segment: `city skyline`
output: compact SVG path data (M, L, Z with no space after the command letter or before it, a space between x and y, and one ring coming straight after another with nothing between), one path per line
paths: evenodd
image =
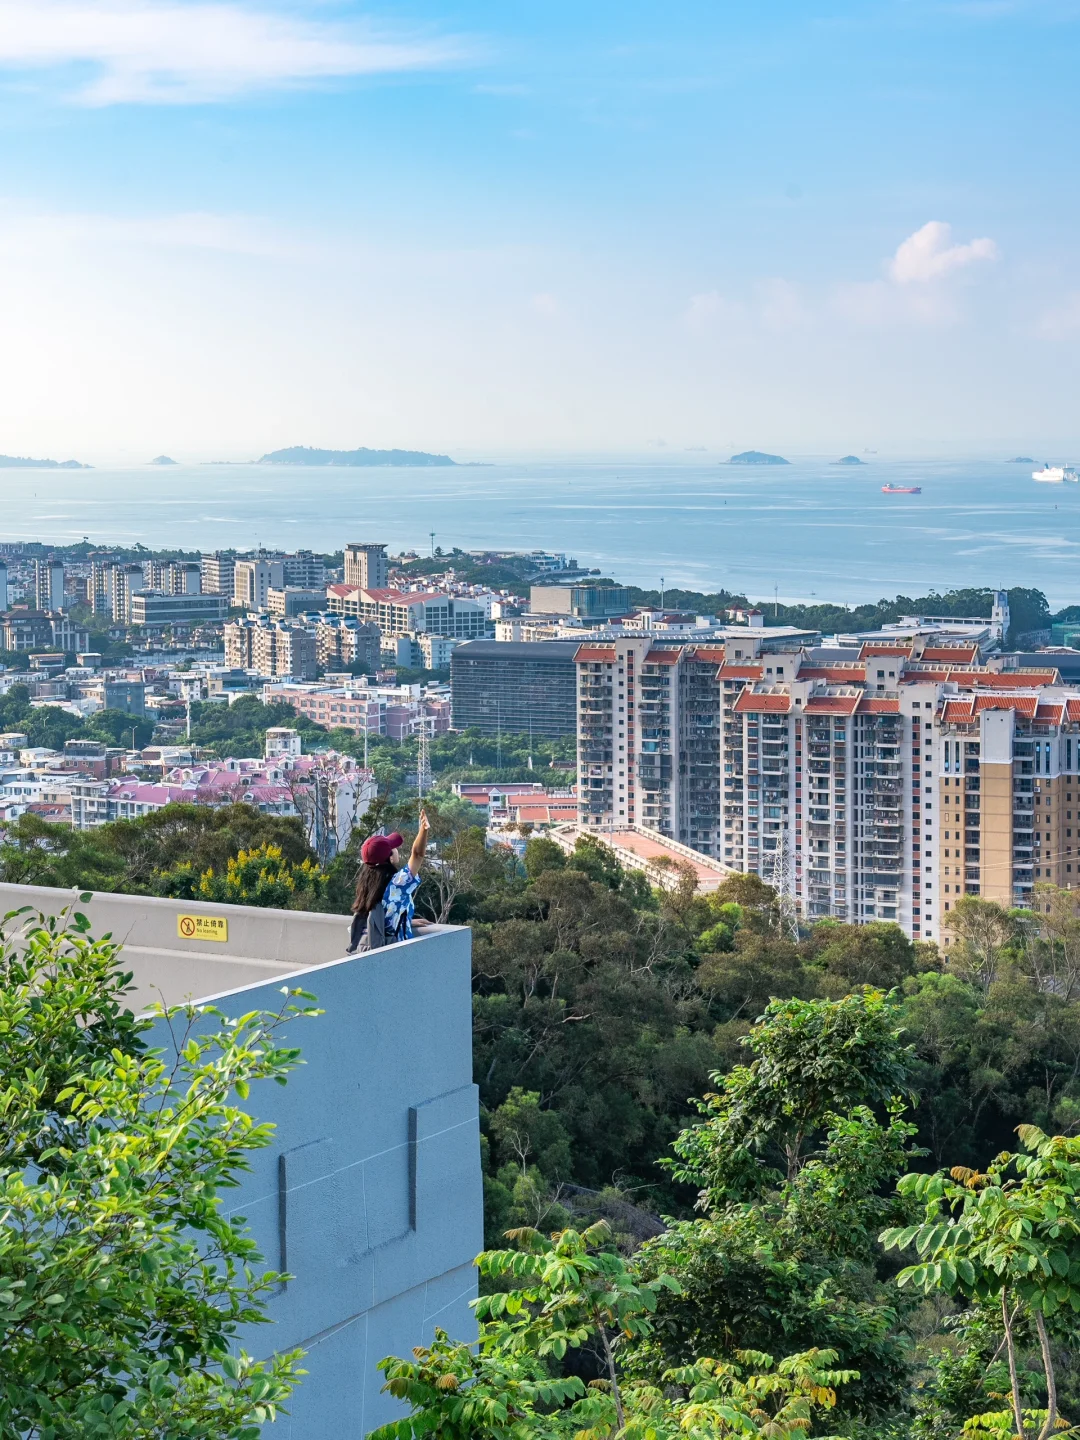
M0 452L97 459L164 452L230 458L282 444L406 446L441 451L625 451L738 446L747 435L802 452L885 447L952 451L1035 443L1066 452L1080 441L1072 416L1080 294L1068 173L1075 127L1067 82L1076 64L1077 20L1066 4L795 6L726 14L696 2L669 16L602 3L515 17L484 3L387 7L69 0L0 5L0 124L7 133L0 190L7 411Z

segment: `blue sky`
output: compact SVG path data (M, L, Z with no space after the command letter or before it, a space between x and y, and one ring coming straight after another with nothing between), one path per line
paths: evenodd
M286 443L406 445L479 455L549 451L653 452L749 445L821 452L867 446L886 451L1067 450L1080 444L1075 402L1080 324L1075 99L1080 5L1037 0L867 0L863 3L482 3L391 5L153 0L0 0L0 387L0 449L122 458L165 449L187 456L242 455Z

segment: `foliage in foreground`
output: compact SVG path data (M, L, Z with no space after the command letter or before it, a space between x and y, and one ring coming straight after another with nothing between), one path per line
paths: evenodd
M528 1227L511 1233L514 1249L484 1253L477 1261L482 1274L495 1289L475 1302L481 1329L476 1347L454 1343L440 1330L432 1346L417 1348L412 1360L390 1358L381 1362L388 1392L412 1406L412 1415L376 1430L370 1440L418 1440L425 1435L445 1440L530 1440L542 1437L595 1440L618 1436L630 1440L718 1439L735 1435L804 1436L818 1411L834 1406L837 1387L856 1377L832 1367L836 1356L822 1349L785 1358L778 1366L767 1353L741 1351L728 1361L704 1359L666 1373L660 1385L620 1377L614 1358L619 1345L650 1333L658 1293L679 1288L668 1275L643 1283L611 1245L607 1226L602 1221L582 1233L568 1228L548 1239ZM561 1362L590 1343L600 1347L605 1375L587 1386L578 1374L560 1374Z
M277 1037L285 1020L314 1012L301 991L286 991L279 1013L252 1012L233 1020L212 1006L176 1008L166 1016L174 1043L164 1051L144 1047L149 1020L136 1020L123 1004L130 977L118 965L119 945L91 938L83 915L21 920L18 912L7 916L0 937L0 1349L0 1433L30 1440L148 1440L189 1436L204 1440L256 1440L262 1424L277 1414L300 1375L298 1351L255 1362L238 1347L241 1328L265 1323L264 1300L283 1277L264 1269L242 1218L222 1214L222 1192L237 1186L253 1152L268 1145L273 1127L254 1121L239 1105L256 1079L285 1082L299 1055Z

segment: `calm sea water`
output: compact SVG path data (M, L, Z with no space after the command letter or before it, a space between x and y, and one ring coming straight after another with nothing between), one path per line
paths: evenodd
M399 548L442 547L564 550L628 583L745 592L755 599L860 601L967 585L1038 586L1056 607L1080 601L1080 486L1036 484L1029 466L990 461L899 461L871 458L864 468L838 467L823 459L802 459L785 467L743 468L703 460L683 463L554 461L426 470L290 468L253 465L153 467L72 472L0 470L0 540L91 541L208 550L256 545L331 550L350 540L380 540ZM883 483L922 485L919 496L883 496Z

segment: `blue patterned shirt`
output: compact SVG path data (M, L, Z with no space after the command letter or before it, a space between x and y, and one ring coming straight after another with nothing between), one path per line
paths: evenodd
M386 889L383 899L386 940L388 944L397 940L413 938L412 921L415 909L414 895L420 884L420 877L413 875L407 866L396 872Z

